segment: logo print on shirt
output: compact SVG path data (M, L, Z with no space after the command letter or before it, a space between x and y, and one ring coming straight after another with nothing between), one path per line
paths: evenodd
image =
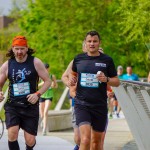
M26 68L22 69L24 70L17 70L19 71L15 74L19 74L16 76L16 80L18 83L24 81L22 80L26 79L25 75L28 75L32 72L30 71L26 71Z
M104 63L95 63L95 66L104 67L106 67L106 64Z

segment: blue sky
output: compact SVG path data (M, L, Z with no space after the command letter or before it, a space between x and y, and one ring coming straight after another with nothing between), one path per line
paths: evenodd
M11 8L11 0L0 0L0 15L7 15L9 11Z

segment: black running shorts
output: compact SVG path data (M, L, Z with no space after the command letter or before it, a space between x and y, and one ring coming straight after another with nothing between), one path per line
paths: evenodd
M52 97L50 98L41 98L40 97L39 102L45 102L46 100L50 100L52 103L53 98Z
M101 106L87 106L79 104L75 104L75 108L76 122L78 126L85 125L83 124L88 124L92 126L93 130L97 131L98 132L102 132L106 131L107 126L108 122L108 118L107 116L108 112L107 108L105 108Z
M34 105L31 105L25 108L23 107L19 107L13 106L6 104L5 103L4 110L5 108L6 124L6 128L8 129L10 127L14 126L19 125L20 129L21 128L30 134L35 135L36 137L38 128L39 114L39 106L38 104Z

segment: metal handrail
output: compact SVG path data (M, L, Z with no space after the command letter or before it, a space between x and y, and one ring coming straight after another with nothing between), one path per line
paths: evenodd
M114 91L117 98L127 121L132 133L138 147L138 149L143 150L149 150L150 146L150 141L149 143L150 135L149 125L150 123L150 83L146 82L135 81L127 80L120 80L121 83L119 87L113 87L113 91Z
M150 83L146 82L137 81L125 80L121 80L120 79L121 83L126 84L136 85L143 86L150 87Z

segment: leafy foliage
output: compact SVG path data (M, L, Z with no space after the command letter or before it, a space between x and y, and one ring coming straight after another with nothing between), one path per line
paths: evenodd
M150 6L150 1L144 0L118 0L119 4L119 6L117 9L116 13L121 17L120 22L117 23L120 30L121 35L125 37L126 45L133 45L129 51L130 51L130 55L131 56L127 55L132 58L130 60L135 67L136 65L136 70L141 76L143 75L144 76L145 75L144 70L148 70L146 71L147 73L149 69L150 71L150 49L147 47L146 46L149 42L150 44L150 16L149 12ZM140 71L143 70L142 72Z
M134 0L136 1L131 0L125 1L119 0L120 4L120 6L118 10L119 13L122 18L122 20L120 23L120 24L122 27L123 34L127 34L128 35L127 38L128 41L138 40L139 38L144 42L149 41L150 29L150 16L149 12L150 6L150 2L146 0Z
M102 33L107 21L105 18L105 9L110 3L95 1L85 1L81 0L73 1L67 0L57 1L59 0L53 1L48 1L42 2L44 1L37 0L33 2L29 0L28 9L24 11L20 21L21 27L26 33L28 37L32 39L31 45L37 49L37 56L40 57L42 56L43 61L49 62L53 71L58 74L58 77L61 77L62 72L64 71L69 62L73 59L76 54L81 53L82 42L87 31L92 30L96 30Z
M45 62L50 64L52 73L54 73L59 79L69 63L74 57L76 55L81 52L82 46L82 42L86 33L90 30L97 30L101 34L102 40L102 46L106 54L110 55L113 58L116 65L121 65L125 67L129 65L134 66L134 72L138 74L142 77L147 75L147 73L150 69L149 55L149 51L145 45L146 43L150 43L149 38L149 17L149 12L150 2L146 0L111 0L99 1L95 0L91 1L77 0L54 0L56 1L48 0L43 1L39 0L28 0L23 3L23 7L19 6L14 1L14 7L12 10L11 15L16 17L20 30L14 31L16 32L12 34L23 34L28 37L30 47L37 49L36 56L40 58ZM15 12L19 10L19 13Z

